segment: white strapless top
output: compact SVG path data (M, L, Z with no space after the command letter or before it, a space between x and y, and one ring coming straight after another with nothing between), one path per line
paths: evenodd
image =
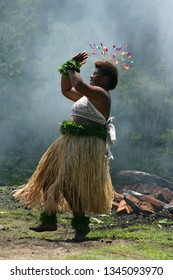
M77 101L73 104L71 111L71 115L73 116L77 116L93 121L102 125L105 125L107 129L107 136L106 143L108 154L109 159L113 159L113 156L110 150L110 146L114 144L116 140L116 133L114 125L112 122L114 118L115 117L112 117L107 120L106 119L94 106L88 99L86 96L83 96Z
M74 104L72 107L71 114L72 112L72 116L77 116L85 118L100 124L103 125L107 124L106 123L106 120L104 116L100 113L88 99L86 96L84 96L81 98L76 102Z

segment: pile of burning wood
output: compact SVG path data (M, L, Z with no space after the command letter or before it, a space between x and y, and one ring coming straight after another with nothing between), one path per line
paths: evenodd
M141 214L145 215L154 214L158 216L173 218L173 183L160 177L146 173L137 171L122 171L117 174L117 183L116 190L114 193L114 200L112 205L114 210L119 214Z

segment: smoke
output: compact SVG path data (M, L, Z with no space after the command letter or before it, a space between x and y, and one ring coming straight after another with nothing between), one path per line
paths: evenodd
M53 119L56 122L69 117L70 113L71 102L62 96L60 90L60 77L56 69L60 65L65 61L72 57L80 51L86 50L89 51L89 43L97 42L101 41L107 46L111 48L113 44L122 45L127 43L129 48L132 52L135 63L135 65L139 65L145 69L149 73L153 73L157 67L168 66L172 65L171 49L173 41L172 30L173 25L172 10L173 4L171 0L162 1L160 0L131 0L119 1L121 0L79 1L63 1L61 16L53 19L52 29L48 32L46 41L39 51L41 71L42 75L47 82L47 88L40 88L37 93L40 106L45 106L45 100L43 97L43 92L48 101L47 106L47 113L46 117L51 124ZM89 58L87 63L82 69L81 74L86 81L89 81L89 76L93 70L93 59ZM172 84L172 71L170 66L170 71L166 73L168 82ZM159 84L161 77L156 77L154 83ZM58 10L58 4L56 4L54 10ZM155 44L155 48L153 50L153 40Z
M172 60L171 53L171 49L173 41L172 30L173 24L173 20L171 12L173 7L173 2L170 0L163 1L159 0L129 0L121 1L117 0L83 1L65 1L62 10L61 17L54 20L53 26L47 35L47 40L44 45L40 47L39 53L41 70L43 76L47 79L47 83L51 88L52 91L59 93L54 99L63 100L60 94L60 78L55 69L62 63L84 49L89 50L89 43L102 41L106 46L111 47L114 43L121 45L127 43L129 48L133 50L133 55L136 64L144 63L152 53L156 63L161 61L167 65L171 65ZM88 70L92 71L92 59L89 59L88 64L82 70L83 77L87 80ZM155 40L155 49L149 47L151 40ZM150 67L157 67L149 62L149 65L144 65L151 71ZM58 2L55 6L55 12L58 8ZM172 76L172 72L170 72L170 77Z
M172 16L173 4L172 0L123 0L92 0L58 1L50 0L48 4L45 1L40 12L37 16L42 17L44 22L46 17L48 17L48 25L44 43L39 42L31 48L26 48L23 52L32 52L39 62L35 69L37 76L39 72L40 81L35 91L30 93L27 97L27 101L22 104L24 114L21 126L30 126L30 133L36 134L42 132L43 139L47 135L49 144L58 134L58 127L61 120L70 118L71 101L62 96L60 88L60 76L57 69L63 62L71 58L79 52L85 50L89 51L89 43L102 41L108 47L112 47L113 44L122 45L127 43L132 53L135 64L145 68L150 73L154 72L156 68L162 65L170 65L169 71L164 75L167 75L167 82L172 86L172 57L171 55L173 43L172 28L173 30L173 20ZM2 150L7 150L15 144L15 135L16 131L9 131L6 125L5 133L8 140L1 143ZM93 61L90 57L87 64L82 69L81 73L83 78L89 82L89 76L93 70ZM160 77L155 77L155 83L159 85ZM155 49L151 48L150 41L155 42ZM111 113L116 115L116 108L113 108ZM23 5L27 5L27 1L23 1ZM18 28L18 24L16 24L16 31ZM116 90L117 93L121 83ZM152 54L152 61L149 60ZM12 108L8 108L9 113ZM11 6L12 9L16 6ZM33 72L28 74L33 75ZM12 136L8 137L9 133Z

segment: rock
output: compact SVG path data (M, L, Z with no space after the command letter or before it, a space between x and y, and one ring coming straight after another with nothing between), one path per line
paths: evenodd
M116 174L116 180L118 185L128 185L139 184L137 185L144 184L156 186L159 186L164 188L168 188L171 191L173 191L173 182L169 181L170 180L165 179L153 174L145 173L147 172L128 170L123 170L125 171L120 171L120 172Z

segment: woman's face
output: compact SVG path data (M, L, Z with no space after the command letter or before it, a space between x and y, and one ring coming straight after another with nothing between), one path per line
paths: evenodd
M102 72L99 68L96 68L93 73L90 77L90 84L94 86L103 86L104 80L104 76Z

